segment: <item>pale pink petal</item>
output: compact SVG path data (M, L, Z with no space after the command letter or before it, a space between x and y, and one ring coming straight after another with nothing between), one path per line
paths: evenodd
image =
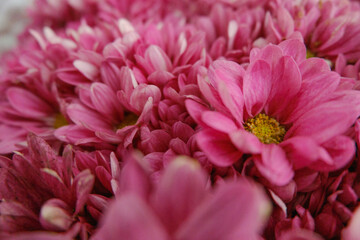
M71 214L71 210L67 204L61 200L59 199L51 199L49 200L43 204L40 213L40 221L43 227L48 230L57 231L65 231L69 229L73 221L72 215Z
M97 66L93 65L92 63L81 60L75 60L73 63L74 67L80 72L87 78L92 81L95 81L97 78L99 74L99 70Z
M151 45L146 51L145 53L145 57L148 63L150 63L155 71L170 71L172 67L171 61L170 60L164 51L159 47L155 45Z

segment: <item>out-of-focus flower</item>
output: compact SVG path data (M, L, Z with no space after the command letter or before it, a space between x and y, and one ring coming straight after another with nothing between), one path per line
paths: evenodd
M234 62L224 61L217 61L210 67L208 75L199 77L199 86L205 98L216 111L211 111L206 107L193 100L187 100L188 110L197 122L204 128L197 136L198 143L200 147L214 164L221 166L229 166L238 161L245 154L249 154L261 175L276 185L285 185L293 178L294 171L305 167L320 171L330 171L338 169L346 165L352 158L355 152L354 142L348 137L343 135L355 121L360 113L359 105L360 95L355 91L337 91L340 78L335 72L331 72L326 62L317 58L305 59L306 50L304 44L297 40L287 40L276 46L270 45L262 49L253 49L250 58L250 63L246 71Z
M197 163L184 157L179 157L166 168L158 184L154 185L150 183L146 172L141 162L129 162L124 168L120 180L123 185L122 193L112 204L105 215L100 228L93 239L116 239L120 238L135 239L141 239L149 237L156 239L235 239L242 237L249 239L255 239L259 236L270 207L263 194L257 186L243 179L236 182L227 182L217 186L215 190L208 189L206 176Z
M1 156L1 166L0 170L2 182L0 189L0 211L1 231L15 234L14 239L17 239L15 233L22 231L26 231L43 230L61 232L68 232L64 237L73 237L80 234L83 240L91 232L94 227L91 220L84 209L94 185L94 177L89 170L84 170L80 172L72 171L74 170L71 148L65 148L63 156L57 156L52 148L42 139L33 135L29 135L28 140L28 152L14 154L12 160Z

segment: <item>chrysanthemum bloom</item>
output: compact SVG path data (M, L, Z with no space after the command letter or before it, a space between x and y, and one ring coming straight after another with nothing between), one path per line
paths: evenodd
M146 171L141 162L128 162L121 174L120 182L123 183L122 192L109 208L102 221L101 225L93 239L165 239L237 239L241 238L250 239L255 239L259 237L267 214L270 210L270 206L257 186L243 179L236 182L227 182L218 186L213 190L207 188L207 177L197 163L184 157L179 157L166 168L158 184L151 184Z
M79 235L82 239L86 239L88 234L93 230L93 219L85 209L85 206L91 206L94 210L99 206L97 197L90 197L94 184L94 177L88 169L82 171L74 170L72 152L70 147L66 147L61 157L56 155L53 149L42 139L33 135L29 135L28 140L29 147L27 152L14 154L12 160L1 156L0 178L2 183L0 187L0 198L2 199L0 203L0 228L1 232L10 233L14 233L15 236L10 235L9 239L17 239L15 233L27 231L31 231L42 230L54 232L68 232L68 235L61 235L69 238ZM30 237L34 234L30 232Z
M359 13L360 9L360 3L348 0L344 1L339 0L333 1L329 0L323 1L316 0L304 1L294 1L282 0L272 4L272 13L268 13L264 24L267 38L271 43L278 43L292 35L295 31L299 31L302 35L308 48L308 56L314 56L323 57L335 62L336 57L340 54L344 54L348 61L357 61L360 56L360 48L358 43L360 36L360 28L358 24L360 17Z
M53 133L55 129L67 123L64 110L65 102L60 96L60 92L66 94L67 88L57 84L57 80L54 73L57 67L67 56L72 46L70 42L63 41L63 45L57 42L53 43L49 40L40 39L40 35L33 31L34 38L30 36L23 38L24 46L14 52L14 56L8 59L7 65L3 64L3 71L0 77L1 84L0 113L0 123L2 130L0 134L0 153L7 153L20 148L15 144L24 144L28 132L33 132L49 139L55 140ZM41 43L39 44L32 39L38 39ZM11 131L13 134L6 134Z
M342 134L353 124L360 113L359 101L360 97L358 91L337 91L340 77L337 73L330 71L329 67L324 60L317 58L306 59L306 50L304 44L297 40L287 40L277 46L269 45L262 49L253 49L250 56L250 64L246 70L234 62L226 61L215 61L210 68L207 76L199 76L200 89L214 111L193 100L187 100L187 108L196 121L204 128L196 137L200 147L214 164L221 166L229 166L238 161L243 156L249 156L256 166L260 174L275 185L285 185L293 178L294 170L309 168L318 171L330 171L338 169L346 165L353 157L355 150L355 146L352 139Z

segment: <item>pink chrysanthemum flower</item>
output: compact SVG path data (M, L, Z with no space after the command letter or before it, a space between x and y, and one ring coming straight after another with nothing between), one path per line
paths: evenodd
M360 97L358 91L337 91L340 78L337 73L330 71L329 67L324 60L317 58L306 59L306 50L304 44L297 40L287 40L277 46L269 45L262 49L252 49L249 67L245 70L236 63L222 60L214 62L209 70L208 76L200 76L199 81L200 88L204 96L215 112L192 100L187 100L187 108L196 121L203 127L197 138L200 147L214 164L221 166L229 166L236 162L243 157L249 156L256 166L261 175L275 185L285 185L294 177L294 170L309 168L319 171L330 171L338 169L346 165L353 157L355 150L354 142L349 137L342 135L353 124L360 113L359 103Z
M31 134L28 138L28 151L14 154L12 160L4 157L0 158L1 162L0 177L2 183L0 187L0 228L1 232L10 233L15 233L8 238L11 239L17 239L16 232L43 230L54 232L67 232L67 234L62 236L67 239L79 235L82 239L86 239L88 234L94 229L93 225L94 220L88 213L85 206L88 206L94 210L98 208L101 198L89 196L93 189L95 178L88 169L81 171L75 169L73 163L73 159L71 147L64 148L63 156L57 156L54 151L43 139Z
M343 54L348 61L357 61L360 56L359 40L360 36L360 28L358 24L360 17L359 13L360 9L360 4L357 2L337 0L335 1L330 0L322 1L317 0L299 1L292 1L284 0L271 3L271 11L267 13L264 24L265 30L265 35L267 40L273 43L278 43L281 41L297 34L295 31L299 31L305 40L308 50L308 56L316 56L326 58L334 62L336 58L339 54Z
M109 208L102 221L100 228L92 239L142 239L150 237L156 239L232 239L244 238L249 239L256 239L261 231L265 219L270 207L263 194L257 187L244 179L234 182L227 182L217 186L215 190L211 190L206 187L207 177L197 163L183 157L179 157L166 168L158 183L154 185L149 179L148 172L141 161L128 162L122 171L120 179L121 186L121 193Z

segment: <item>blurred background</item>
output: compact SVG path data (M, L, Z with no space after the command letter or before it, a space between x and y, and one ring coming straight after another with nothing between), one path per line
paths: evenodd
M24 28L28 20L26 10L27 7L32 4L33 0L0 0L0 55L5 52L16 46L17 42L17 36Z

